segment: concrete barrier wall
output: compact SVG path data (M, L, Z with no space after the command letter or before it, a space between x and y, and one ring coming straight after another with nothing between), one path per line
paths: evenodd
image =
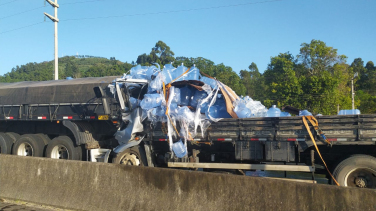
M241 176L156 168L126 166L111 164L56 160L40 158L32 158L4 155L0 155L0 198L26 201L72 209L83 210L300 210L376 210L376 190L348 188L325 185L311 184L274 180L266 178L257 178Z

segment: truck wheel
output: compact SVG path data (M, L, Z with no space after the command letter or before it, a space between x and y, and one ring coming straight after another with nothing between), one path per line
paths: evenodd
M43 157L44 152L45 144L41 139L37 137L32 134L27 134L20 136L15 143L13 147L12 154L22 156L24 156Z
M333 173L334 178L336 179L340 186L354 187L363 188L369 188L376 189L376 158L371 156L365 155L354 155L342 161L335 169ZM334 184L333 180L331 184Z
M3 154L11 154L12 146L13 146L13 142L11 138L6 134L4 133L0 133L0 153Z
M112 158L112 163L119 164L137 166L147 166L146 161L146 157L145 153L141 147L137 146L131 148L129 148L122 152L118 154L114 155L113 160Z
M72 139L67 136L61 136L54 138L47 146L46 153L46 157L56 159L77 160L81 160L82 158L82 151L81 147L77 146L75 146L72 140Z
M12 132L7 132L4 134L8 135L12 140L14 144L16 141L20 136L19 134Z
M44 142L45 145L48 145L51 140L50 139L46 134L42 134L41 133L37 134L34 134L34 136Z

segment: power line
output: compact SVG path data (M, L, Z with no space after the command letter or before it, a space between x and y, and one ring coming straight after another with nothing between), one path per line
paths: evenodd
M2 34L18 30L25 28L26 28L37 25L44 23L44 21L42 22L40 22L28 25L18 28L17 28L10 30L2 32L0 34Z
M15 16L29 12L37 10L46 7L44 6L40 6L42 7L38 7L28 10L27 10L17 13L3 17L0 18L0 20ZM69 5L83 3L94 2L103 1L105 0L89 0L91 1L87 1L75 2L71 3L59 4L62 5ZM7 2L10 3L12 2ZM16 1L18 0L14 0Z
M267 1L263 1L255 2L240 4L229 5L219 6L208 7L200 8L187 9L168 11L150 13L146 13L134 14L124 15L110 16L98 17L86 18L70 19L60 20L60 22L63 21L71 21L86 20L91 19L112 18L117 18L134 16L151 15L167 14L169 13L186 12L195 11L213 9L219 9L223 8L236 7L249 5L267 3L281 1L283 0L271 0ZM6 31L0 32L0 34L2 34L29 27L43 23L44 22L40 22L33 24L14 29ZM100 1L105 1L103 0L90 0L88 1L77 2L71 3L66 3L66 5L70 4L74 4L91 2ZM38 7L30 10L29 11L33 11L42 7ZM18 0L13 0L15 1L7 2L10 3ZM25 12L20 12L23 13L29 12L27 11L23 11ZM10 15L13 16L15 15Z
M249 3L239 4L229 5L219 6L207 7L201 8L185 9L179 10L165 11L159 12L145 13L133 14L121 15L107 16L83 18L71 19L59 20L62 21L70 21L87 20L96 19L115 18L128 17L135 16L154 15L164 14L182 12L186 12L202 10L215 9L227 8L232 7L236 7L249 5L267 3L281 1L283 0L270 0L268 1L262 1Z
M46 7L44 6L40 6L42 7L38 7L28 10L24 11L14 14L10 15L0 18L0 20L15 16L21 14L22 14L36 10ZM0 32L0 34L2 34L18 30L25 28L26 28L44 23L45 22L39 22L37 23L36 23L28 25L13 29L6 31ZM69 3L61 4L59 5L69 5L83 3L94 2L103 1L105 0L88 0L90 1L85 1ZM9 2L0 5L0 6L3 5L8 4L19 0L14 0Z
M76 2L69 3L59 4L62 5L68 5L75 4L84 3L93 2L102 1L106 1L104 0L88 0L90 1L86 1Z
M40 6L42 7L39 7L32 9L21 12L14 14L10 15L0 18L0 20L15 16L26 13L32 11L39 9L44 7L45 6Z
M15 1L19 1L17 0L12 0L14 1L5 2L7 3L0 4L0 6L4 5L15 2Z

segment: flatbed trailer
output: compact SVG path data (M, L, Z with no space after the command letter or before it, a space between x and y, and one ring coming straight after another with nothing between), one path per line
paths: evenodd
M176 158L167 161L167 165L171 167L229 169L283 171L293 171L327 173L310 137L301 117L273 117L241 119L225 119L212 123L203 137L197 138L188 146L192 157L184 162ZM351 162L353 166L348 172L357 173L363 177L367 177L374 185L376 162L374 164L376 152L376 115L370 115L316 116L319 124L330 144L326 143L320 136L315 135L315 141L324 160L336 178L344 173L338 167L341 162ZM162 124L150 129L149 139L156 148L155 152L166 147L161 147L167 140L163 133ZM357 166L359 161L367 160L368 167ZM311 134L316 134L315 129L310 125ZM350 175L345 175L346 179ZM344 181L340 180L344 186Z

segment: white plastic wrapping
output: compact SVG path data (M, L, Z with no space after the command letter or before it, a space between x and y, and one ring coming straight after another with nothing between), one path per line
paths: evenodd
M132 79L148 79L148 75L146 73L149 68L150 67L144 67L140 65L138 65L136 66L131 68L130 72L132 77Z
M162 82L163 83L162 79L162 75L159 71L158 73L153 73L155 74L155 78L149 82L149 92L157 91L161 92L162 84L163 86Z
M248 96L247 96L242 99L240 98L235 101L234 102L233 104L235 113L237 113L238 117L241 118L264 117L266 117L266 114L268 110L264 105L262 105L260 101L255 101L251 98Z
M187 106L183 106L178 109L178 117L179 121L184 121L189 124L192 125L194 124L195 116L195 115Z
M161 94L145 94L143 99L140 104L141 108L145 110L148 110L162 105L163 97Z
M171 102L172 103L179 105L180 105L181 101L181 94L180 89L175 87L171 87L170 90L170 95L171 97L169 99Z
M206 77L202 77L201 80L201 81L210 86L211 86L212 89L217 89L217 84L216 80Z
M207 101L205 100L209 100L212 97L212 98L208 106L208 108L206 112L205 112L207 117L211 120L215 122L217 122L222 118L218 118L212 117L212 116L210 112L210 109L214 104L215 103L218 96L218 93L219 89L216 89L216 90L209 94L208 97L203 100L203 103ZM213 95L213 98L212 96L210 95Z
M176 70L175 77L178 79L175 81L192 80L199 80L200 72L199 74L199 69L195 67L190 68L188 72L183 75L181 75L189 69L183 66L179 66ZM182 77L179 77L180 76Z
M174 72L176 68L175 68L170 64L166 64L163 69L161 73L162 78L161 76L162 81L166 84L170 83L174 78Z

